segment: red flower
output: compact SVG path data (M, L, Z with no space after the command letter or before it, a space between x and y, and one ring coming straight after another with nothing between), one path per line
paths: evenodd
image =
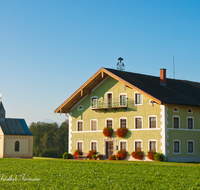
M154 160L154 155L157 153L154 151L149 151L148 154L148 158L152 160Z
M90 151L89 152L87 156L87 158L92 159L92 156L97 154L97 152L92 150Z
M79 150L75 150L74 154L73 155L75 159L78 159L78 155L82 155L82 152Z
M103 132L104 136L109 137L111 137L113 132L113 129L111 128L107 128L106 126L103 130Z
M111 155L108 160L116 160L116 155Z
M144 152L142 151L140 151L142 150L138 148L137 150L132 152L131 154L133 158L137 159L142 160L144 156Z
M128 152L125 150L121 150L117 152L117 154L119 157L119 158L123 160L127 158L126 157Z
M126 135L128 131L128 129L123 127L119 128L118 128L115 133L117 133L115 134L119 137L123 137L123 139Z

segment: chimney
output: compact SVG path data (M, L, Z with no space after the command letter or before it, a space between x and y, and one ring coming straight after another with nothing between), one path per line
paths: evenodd
M0 103L2 100L2 94L0 94Z
M162 86L166 86L166 69L160 69L160 83Z

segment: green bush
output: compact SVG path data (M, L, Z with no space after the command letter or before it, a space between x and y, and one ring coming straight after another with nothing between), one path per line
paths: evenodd
M58 157L58 153L57 149L43 149L41 153L38 155L41 157L45 157L58 158L59 156Z
M67 159L68 157L68 152L65 152L62 157L64 158L62 159Z
M157 161L164 161L164 155L160 153L158 153L154 155L154 160Z
M63 155L63 159L72 159L73 158L72 154L71 154L67 152L66 151Z

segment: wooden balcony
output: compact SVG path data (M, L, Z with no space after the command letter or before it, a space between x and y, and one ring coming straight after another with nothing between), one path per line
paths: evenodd
M113 99L109 100L102 100L104 101L94 100L92 102L91 109L94 110L102 110L115 109L115 110L123 108L123 109L127 109L128 105L127 107L127 98L124 97L124 98Z

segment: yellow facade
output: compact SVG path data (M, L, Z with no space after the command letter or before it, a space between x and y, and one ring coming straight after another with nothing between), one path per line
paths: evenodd
M106 119L111 118L113 121L113 129L115 130L120 127L120 118L126 118L127 123L127 127L129 131L125 138L120 138L113 134L112 139L114 139L114 144L115 150L114 155L117 151L117 145L119 150L120 145L120 141L127 141L127 150L129 154L128 159L131 159L130 153L134 150L134 141L140 140L142 143L142 149L146 154L149 149L149 140L156 140L157 152L162 152L162 141L161 143L162 136L161 131L162 133L161 124L162 126L161 117L161 109L160 105L150 103L150 99L142 94L142 104L140 105L135 104L135 95L136 91L130 88L126 87L123 83L116 80L111 77L107 77L102 83L93 89L91 94L84 97L71 109L71 114L69 121L70 130L69 141L69 152L73 153L77 148L77 142L83 142L83 152L89 152L91 149L91 142L96 140L97 144L97 151L102 154L105 154L105 145L104 141L107 137L104 136L102 132L103 128L106 127ZM117 110L113 109L109 110L91 110L91 98L97 96L99 100L105 100L107 92L112 93L113 99L118 99L120 94L126 94L127 98L129 102L127 110L122 108ZM156 129L149 128L149 119L150 115L156 117ZM142 117L142 129L135 129L135 117ZM91 131L91 119L96 119L98 124L97 125L97 131ZM79 120L83 120L83 131L77 131L77 123ZM77 110L81 104L83 110Z
M29 136L25 135L26 136L20 135L0 135L0 158L32 158L33 156L33 151L32 153L33 147L33 136ZM15 151L15 142L18 141L19 141L19 151Z

